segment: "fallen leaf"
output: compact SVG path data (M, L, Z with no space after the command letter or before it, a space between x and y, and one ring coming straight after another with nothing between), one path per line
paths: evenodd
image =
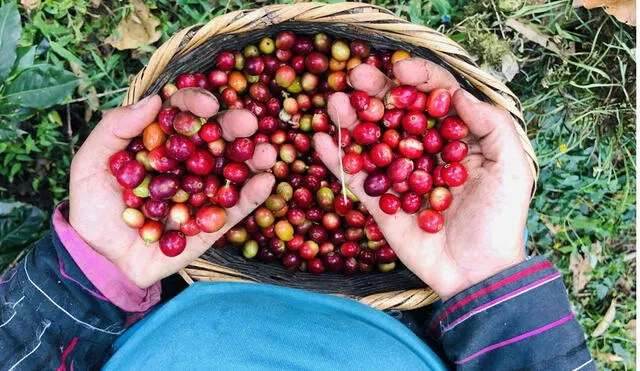
M519 71L519 67L516 58L511 54L504 54L501 59L501 71L504 75L507 81L511 81Z
M573 274L573 288L575 293L577 293L584 289L591 278L591 272L592 268L589 262L589 260L578 254L571 254L569 267Z
M530 24L526 24L519 21L513 18L511 18L506 21L505 25L511 28L522 35L526 39L535 43L549 50L561 55L565 56L571 54L571 52L566 50L561 49L554 41L552 41L550 36L546 35L540 31L534 26Z
M21 0L20 2L25 9L28 13L35 9L39 7L41 3L41 0Z
M629 322L626 327L628 337L635 340L636 338L636 320L634 319L630 321Z
M101 5L102 1L103 0L91 0L91 5L93 8L97 8Z
M605 12L613 16L621 22L632 26L636 25L636 0L582 0L580 1L574 1L572 5L575 7L583 6L587 9L592 9L602 7Z
M156 29L160 24L160 20L152 15L148 7L140 0L129 0L135 10L120 21L115 32L104 41L119 50L135 49L143 45L149 45L160 39L162 32Z
M605 314L602 320L600 321L591 335L592 337L596 337L600 336L604 334L613 321L615 317L616 311L616 302L617 302L615 298L613 298L610 305Z
M597 353L597 358L601 359L607 363L615 363L622 362L624 359L620 356L616 354L608 353Z
M88 77L83 68L75 63L70 62L71 69L73 73L81 79L79 83L77 88L79 95L83 95L86 90L87 92L87 98L88 104L85 113L84 117L87 122L91 119L92 114L99 109L99 100L97 96L97 92L96 88L92 85L87 84Z

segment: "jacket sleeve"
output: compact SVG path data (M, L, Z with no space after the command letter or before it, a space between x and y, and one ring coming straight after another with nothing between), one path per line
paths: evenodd
M160 287L158 283L145 291L135 287L114 265L90 248L73 230L65 219L66 203L56 209L53 219L54 228L32 247L17 265L0 278L0 370L24 370L45 369L60 370L98 369L109 356L112 343L132 323L143 316L160 298Z
M445 355L459 370L510 369L561 370L596 370L595 365L586 344L584 333L571 310L560 272L546 258L534 257L458 294L446 302L434 315L428 329L429 336L440 344Z

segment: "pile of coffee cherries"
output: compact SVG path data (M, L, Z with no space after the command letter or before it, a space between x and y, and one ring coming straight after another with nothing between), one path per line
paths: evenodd
M436 119L449 114L452 96L446 89L434 89L428 95L411 86L399 86L390 90L382 100L368 95L360 90L351 94L350 101L362 121L355 126L351 133L343 133L342 141L345 145L342 163L344 171L351 175L364 170L368 175L364 182L364 190L367 195L379 198L379 207L386 214L393 215L400 209L409 214L418 213L418 224L425 232L438 233L444 225L444 218L440 212L448 208L453 198L447 187L461 186L468 177L465 166L460 163L468 154L468 146L461 140L468 135L468 127L460 118L453 116L445 117L436 130Z
M269 262L280 261L287 269L321 274L326 271L352 275L358 272L390 271L396 268L397 257L364 205L330 173L312 147L312 135L317 132L327 132L342 144L344 171L353 174L363 170L369 173L365 186L367 195L380 196L380 205L384 212L393 215L400 207L407 212L416 214L426 202L430 205L419 213L420 227L434 233L442 227L426 227L424 212L436 213L442 222L439 212L447 208L452 198L447 187L463 183L467 173L459 163L467 147L460 141L468 131L463 122L454 117L445 118L436 130L435 119L448 113L451 98L446 91L431 92L428 96L410 87L394 88L383 101L352 90L347 84L347 72L363 62L375 66L393 79L392 63L411 56L406 51L384 52L374 51L366 42L333 40L323 32L310 37L283 30L273 38L265 37L256 45L248 45L241 51L224 51L215 56L210 73L186 73L162 88L161 95L165 100L180 89L198 87L213 92L224 109L247 109L258 118L258 131L253 136L226 142L215 119L206 120L172 108L163 109L155 122L148 126L141 137L134 139L126 150L114 154L109 160L110 169L124 190L125 210L122 217L148 243L159 241L160 248L168 257L180 254L186 246L186 236L218 231L226 222L226 210L237 203L242 185L251 174L244 162L252 157L255 146L268 142L275 147L278 157L271 171L277 181L267 201L215 243L213 247L238 246L245 258ZM352 103L362 121L351 133L330 124L325 105L330 95L339 91L350 94ZM444 164L438 165L437 152ZM439 107L440 111L430 111L430 107ZM166 225L176 226L166 231Z

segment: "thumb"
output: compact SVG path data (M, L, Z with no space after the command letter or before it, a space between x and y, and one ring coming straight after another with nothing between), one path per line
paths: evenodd
M462 89L458 89L454 94L452 102L458 116L468 125L470 132L478 138L482 153L485 159L495 162L510 162L524 159L524 151L515 130L513 118L504 110L487 103L480 101L468 92Z

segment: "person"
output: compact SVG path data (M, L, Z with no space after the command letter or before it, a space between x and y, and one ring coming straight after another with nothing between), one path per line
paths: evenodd
M267 369L410 369L506 369L595 370L582 330L572 313L560 272L543 257L525 258L523 232L534 178L508 112L481 101L463 89L447 70L424 59L407 59L394 64L394 73L401 83L413 85L424 92L443 87L453 94L453 108L470 128L467 183L452 189L453 203L445 213L445 228L435 235L420 231L414 216L401 213L390 216L380 211L377 200L363 193L363 173L344 177L347 185L366 206L403 264L439 295L443 303L428 325L429 337L441 346L443 360L413 333L391 316L347 299L288 288L246 283L197 283L160 306L160 280L188 265L268 197L275 181L267 171L275 160L275 150L260 151L249 163L256 173L243 188L238 205L228 210L228 224L218 232L189 237L187 249L178 257L165 257L155 244L147 245L119 218L124 207L120 189L107 168L107 157L124 147L156 118L162 104L158 95L149 96L134 105L109 110L81 147L71 165L69 201L56 207L51 230L0 281L0 368L11 370L54 369L60 370L105 369L217 369L244 370ZM243 109L218 113L219 104L210 92L184 88L164 103L206 118L217 115L227 140L254 133L257 119ZM376 68L361 64L348 74L351 86L381 98L393 83ZM334 93L328 101L328 113L333 121L350 130L358 121L345 93ZM339 174L339 152L330 136L320 132L313 137L315 149L332 173Z

